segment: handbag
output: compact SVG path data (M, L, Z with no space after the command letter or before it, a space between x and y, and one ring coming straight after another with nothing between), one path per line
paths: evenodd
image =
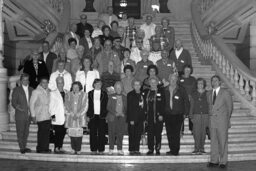
M83 135L83 128L68 128L67 132L68 136L73 137L82 137Z

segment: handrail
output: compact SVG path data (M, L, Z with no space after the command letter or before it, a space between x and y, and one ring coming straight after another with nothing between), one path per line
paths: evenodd
M243 103L247 107L248 107L252 110L256 111L256 75L251 72L227 46L219 37L210 35L207 32L201 20L200 13L198 7L201 0L193 0L191 4L192 17L193 21L192 26L192 36L199 51L205 60L211 61L211 62L216 70L224 80L226 80L228 85Z

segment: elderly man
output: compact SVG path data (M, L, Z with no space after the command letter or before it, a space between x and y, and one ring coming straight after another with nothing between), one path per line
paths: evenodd
M149 40L151 37L152 36L155 34L155 28L156 26L153 22L152 24L152 19L153 19L151 15L147 15L146 18L146 23L142 24L140 27L140 29L144 31L145 32L145 36L143 40L143 44L146 49L150 50L150 44Z
M77 29L76 34L80 36L80 38L83 38L84 36L84 32L85 30L89 30L90 34L91 35L93 31L94 30L92 25L88 23L87 22L87 16L86 14L82 14L81 16L80 14L80 23L77 24Z
M33 92L30 101L30 108L31 114L33 121L37 123L38 127L37 136L37 145L36 149L37 153L51 153L51 151L49 148L50 134L51 120L51 116L49 112L49 107L50 93L48 87L48 78L45 77L40 79L40 83L37 87Z
M125 29L125 38L127 42L129 39L129 43L130 47L136 46L135 45L135 38L137 29L135 25L134 24L134 19L135 18L132 17L128 18L128 25Z
M114 14L113 13L113 7L112 6L108 6L107 9L107 14L104 14L100 16L100 19L105 22L106 25L110 26L113 20L114 21L118 21L118 19L116 15Z
M42 44L42 48L43 50L40 54L40 59L44 61L45 63L49 74L51 74L53 66L54 60L57 59L57 55L55 53L51 52L50 51L49 43L48 41L44 41Z
M180 77L183 73L184 66L189 65L192 67L192 61L191 56L188 50L184 49L182 43L183 42L179 39L178 38L175 42L175 50L171 52L170 57L170 59L174 61L175 63L175 65L179 74Z
M27 152L31 152L31 150L30 149L26 147L27 143L27 139L29 134L30 116L29 107L29 103L33 88L29 87L29 75L25 73L23 74L22 74L20 78L21 86L16 87L13 91L12 96L12 105L15 110L15 119L17 135L18 142L21 154L22 153L23 154Z
M230 120L233 108L233 101L231 96L229 92L225 89L220 87L221 83L220 77L216 75L215 75L211 78L211 82L213 90L209 92L208 97L209 104L210 118L211 145L210 160L210 161L207 166L210 167L215 167L219 166L221 168L226 168L226 166L228 158L228 130L230 127Z
M95 61L94 60L94 65L98 70L101 75L104 72L108 71L108 64L110 60L113 61L114 65L114 71L118 73L122 72L121 71L120 66L121 68L121 64L120 59L117 53L111 49L112 47L112 41L107 39L104 43L104 50L97 55Z
M175 31L173 27L169 26L169 19L167 18L162 18L161 23L163 30L163 34L166 38L167 36L168 42L169 40L168 49L170 51L172 51L174 46L175 36Z
M166 101L165 106L165 123L170 151L165 154L170 155L179 155L180 145L180 138L182 126L183 121L185 116L188 116L190 108L190 105L188 96L184 88L180 86L177 84L178 78L177 72L169 76L169 84L170 85L165 88L165 97Z

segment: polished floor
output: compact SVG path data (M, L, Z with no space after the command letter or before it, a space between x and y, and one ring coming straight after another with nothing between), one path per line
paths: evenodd
M230 162L226 169L212 168L207 168L205 163L195 164L106 164L74 163L66 163L46 162L26 161L8 160L4 160L0 159L0 171L81 171L137 171L216 171L220 170L237 171L254 171L256 167L256 161L234 162Z

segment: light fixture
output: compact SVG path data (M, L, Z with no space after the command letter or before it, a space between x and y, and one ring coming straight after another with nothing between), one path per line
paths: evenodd
M121 8L122 7L126 7L127 5L127 0L121 0L120 3Z

